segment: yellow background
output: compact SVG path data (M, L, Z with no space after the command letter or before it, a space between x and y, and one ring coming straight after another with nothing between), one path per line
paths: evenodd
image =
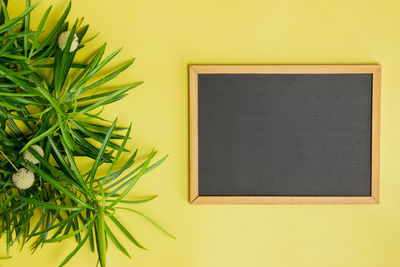
M132 121L134 126L132 146L138 146L144 154L154 147L162 154L170 154L167 162L141 179L131 196L157 194L159 198L138 207L176 236L176 241L169 238L134 214L121 211L119 218L150 251L139 250L123 240L133 258L127 258L111 245L108 254L108 266L175 267L229 267L250 266L293 267L334 266L369 267L400 266L400 160L399 156L400 146L400 0L148 0L74 0L70 20L84 16L85 22L91 25L90 35L100 33L86 53L106 40L109 52L123 46L124 50L114 63L118 64L131 57L137 57L135 64L122 75L116 84L139 80L146 82L119 103L107 107L105 112L110 119L117 115L125 125ZM377 205L207 205L190 206L188 200L188 64L204 64L230 64L353 64L378 63L382 66L381 186L381 203ZM60 244L51 244L31 255L27 247L21 251L14 249L10 260L0 262L4 266L56 266L74 247L73 241ZM37 24L47 5L53 3L52 17L59 15L67 2L63 0L43 0L31 19ZM69 266L95 266L96 255L89 252L85 246L70 262ZM24 6L24 0L13 0L11 6L12 13L17 14Z

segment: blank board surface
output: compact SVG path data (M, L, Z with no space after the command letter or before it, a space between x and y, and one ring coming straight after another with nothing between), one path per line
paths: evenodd
M372 197L372 156L373 84L374 76L373 72L359 73L228 73L222 71L221 73L197 73L197 196L202 197L292 197L296 198L309 197Z

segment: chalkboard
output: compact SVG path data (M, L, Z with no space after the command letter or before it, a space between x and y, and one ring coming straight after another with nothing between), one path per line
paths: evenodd
M379 66L374 65L326 66L191 66L190 94L191 102L191 201L195 203L378 203L378 181L379 153L378 126Z

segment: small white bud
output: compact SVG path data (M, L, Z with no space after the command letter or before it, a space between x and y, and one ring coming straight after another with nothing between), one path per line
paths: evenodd
M63 31L59 36L58 41L58 45L61 50L64 50L65 47L69 37L70 33L69 31ZM70 52L72 52L76 50L79 44L79 40L76 34L75 33L70 47L69 53Z
M27 189L31 187L33 185L34 181L34 173L31 171L25 168L20 168L17 172L12 175L12 178L13 182L17 188L22 189Z
M23 156L24 160L29 161L34 164L38 164L39 162L39 160L33 156L33 155L29 150L25 150L23 153ZM31 148L35 150L42 158L44 155L43 149L38 145L32 145Z

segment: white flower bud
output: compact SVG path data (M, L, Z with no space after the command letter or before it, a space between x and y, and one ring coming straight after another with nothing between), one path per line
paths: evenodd
M23 153L23 156L24 160L29 161L34 164L38 164L39 162L39 160L33 156L33 155L29 150L25 150ZM43 149L38 145L32 145L31 148L35 150L42 158L44 155Z
M61 50L64 50L65 47L69 37L70 33L69 31L63 31L59 36L58 41L58 45ZM72 52L76 50L79 44L79 40L76 34L75 33L70 47L69 53L70 52Z
M20 168L17 172L12 175L12 178L13 182L17 188L22 189L27 189L31 187L33 185L34 181L34 173L31 171L25 168Z

